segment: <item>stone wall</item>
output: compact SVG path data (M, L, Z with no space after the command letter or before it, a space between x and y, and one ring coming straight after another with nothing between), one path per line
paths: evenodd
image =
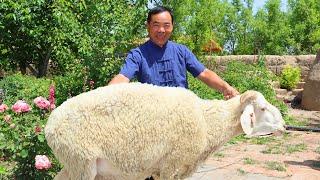
M278 75L280 74L284 66L289 64L293 66L294 67L301 67L302 77L306 77L308 73L314 61L315 61L316 55L301 55L291 56L287 55L283 56L273 55L266 55L261 57L265 59L265 63L268 69L269 69ZM244 62L249 64L258 62L259 56L257 55L230 55L228 56L206 56L206 66L211 69L214 70L219 71L223 71L228 62L233 61L235 60Z

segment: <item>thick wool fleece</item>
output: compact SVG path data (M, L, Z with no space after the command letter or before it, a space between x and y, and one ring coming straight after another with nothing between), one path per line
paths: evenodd
M164 179L177 179L185 177L194 172L197 166L207 158L209 154L233 136L242 132L239 120L240 97L235 97L228 101L210 100L203 100L199 98L192 92L183 88L161 87L137 83L126 83L103 87L79 95L68 100L52 112L45 129L46 137L49 145L58 159L64 166L64 170L68 171L70 177L85 179L96 165L97 159L103 159L109 162L110 172L124 179L142 179L152 174L160 175Z

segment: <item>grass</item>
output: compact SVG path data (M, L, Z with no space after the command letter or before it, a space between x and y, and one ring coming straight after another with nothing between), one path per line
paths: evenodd
M315 150L316 153L320 154L320 146L318 146Z
M286 146L286 152L288 153L301 152L307 149L307 145L303 143L299 143L301 144L290 144Z
M283 154L283 150L281 149L282 145L278 143L279 144L273 145L268 145L266 149L262 151L261 152L261 153L268 154Z
M223 154L223 153L219 152L216 153L215 152L213 156L215 157L222 158L226 156Z
M281 163L276 161L270 161L266 162L266 168L270 170L282 171L286 171L286 170L285 166Z
M298 126L307 126L308 124L308 120L306 119L301 120L297 120L296 118L289 116L284 116L284 121L285 121L287 125Z
M277 144L272 144L267 146L266 150L263 150L262 153L267 154L284 154L288 153L290 154L296 152L301 152L307 149L307 145L303 143L297 144L289 144L285 145L282 143L275 143Z
M240 168L236 170L238 171L240 175L244 175L248 173L247 172Z
M245 137L245 135L243 134L240 135L235 137L230 140L229 140L227 144L233 144L231 145L235 144L238 144L240 142L245 142L250 138Z
M243 159L244 164L248 164L252 165L257 163L255 160L247 157Z
M276 138L273 136L264 136L266 137L261 136L263 137L259 137L251 138L250 141L251 143L259 145L263 145L276 141Z

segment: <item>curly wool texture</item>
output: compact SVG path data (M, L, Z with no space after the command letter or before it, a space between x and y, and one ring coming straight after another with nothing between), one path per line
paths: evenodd
M219 100L202 100L192 92L183 88L161 87L146 84L134 83L113 85L99 88L95 90L81 94L68 100L52 112L45 129L46 138L55 155L64 166L63 170L58 174L57 179L67 176L71 179L93 179L96 175L102 179L144 179L152 174L156 180L159 176L163 179L182 179L192 174L201 163L216 149L234 136L243 132L239 120L240 114L240 95L227 101Z

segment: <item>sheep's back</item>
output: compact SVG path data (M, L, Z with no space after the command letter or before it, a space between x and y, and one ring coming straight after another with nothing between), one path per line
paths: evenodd
M151 85L137 83L121 84L102 87L86 93L81 94L68 100L55 110L52 113L49 119L45 130L49 145L51 144L52 149L57 149L58 153L74 152L78 152L77 149L86 149L77 156L89 157L104 156L108 157L111 162L121 161L120 157L125 157L135 159L135 164L125 163L128 166L141 166L142 164L155 163L149 160L156 160L171 151L173 147L179 146L176 142L180 142L180 146L189 146L190 140L197 138L204 137L206 127L199 104L200 100L195 94L188 90L181 88L159 87Z

